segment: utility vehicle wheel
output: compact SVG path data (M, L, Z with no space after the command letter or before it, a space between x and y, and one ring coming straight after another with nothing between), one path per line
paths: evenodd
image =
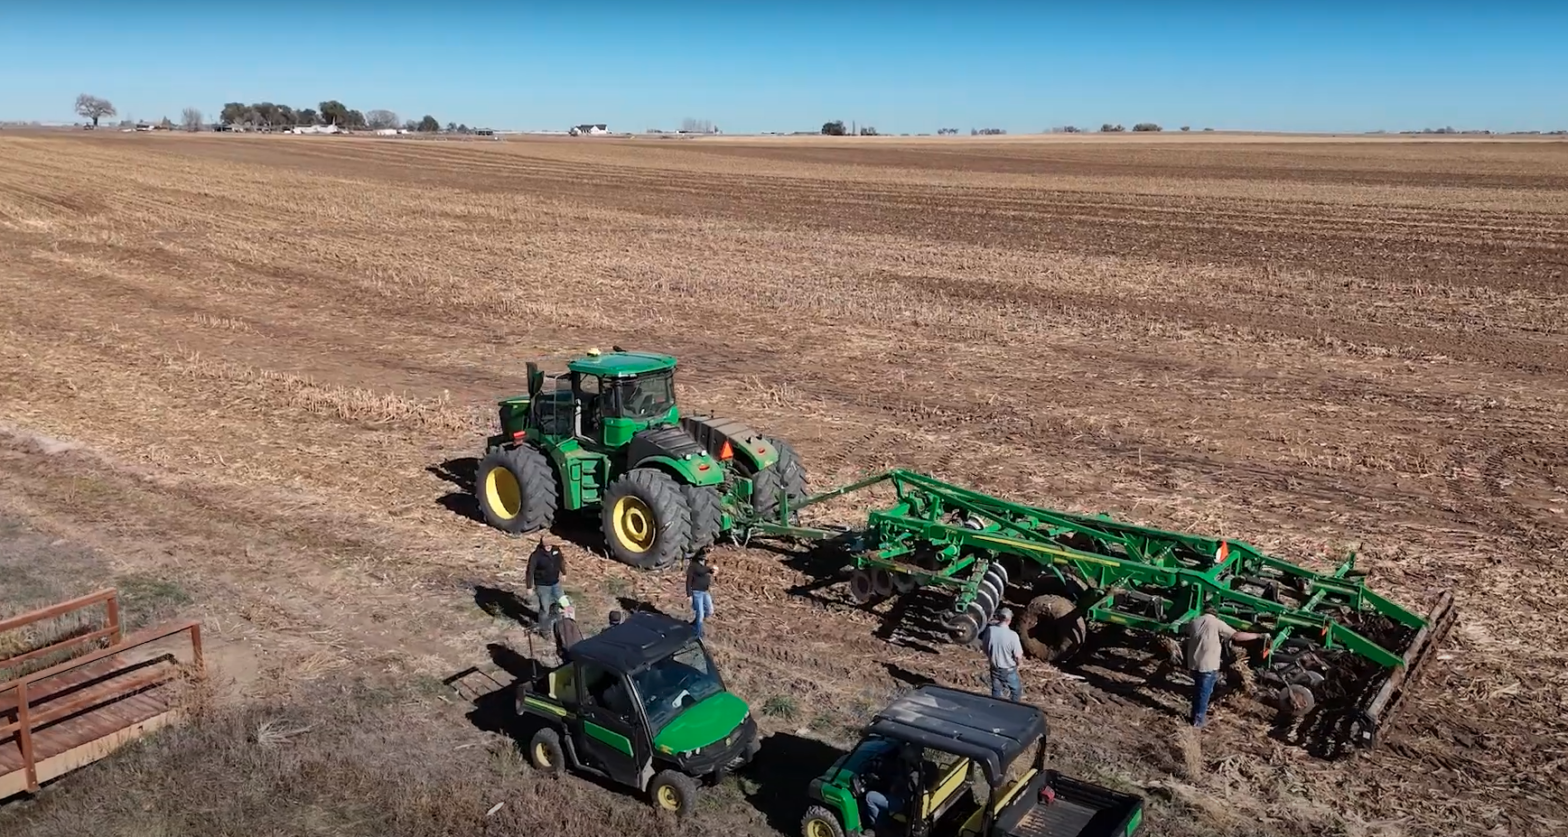
M1025 651L1029 656L1049 662L1056 662L1064 660L1081 648L1087 636L1087 625L1082 615L1076 614L1073 602L1062 596L1049 594L1036 597L1030 601L1019 621L1018 629Z
M616 560L643 569L653 569L667 566L688 554L691 537L691 512L680 486L671 476L652 468L633 468L610 485L602 500L601 528L610 552Z
M802 820L802 837L845 837L845 833L835 814L824 806L814 805L808 808Z
M712 546L720 533L723 512L721 499L718 491L711 487L705 487L683 484L681 490L690 512L690 544L685 557L691 557Z
M676 770L666 769L656 774L648 786L652 802L657 809L668 811L680 817L689 816L695 809L698 790L695 780L691 777Z
M875 597L874 587L871 575L863 570L857 569L852 572L849 579L849 592L852 600L859 604L865 604Z
M537 769L557 776L563 772L565 764L564 755L557 731L547 727L540 729L532 738L528 748L529 762Z
M489 450L476 469L474 492L486 523L514 535L551 527L559 504L559 490L552 470L544 454L533 446L523 445L511 449L497 448Z

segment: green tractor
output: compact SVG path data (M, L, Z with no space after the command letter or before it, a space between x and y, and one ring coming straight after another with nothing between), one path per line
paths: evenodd
M782 504L792 507L807 496L807 473L792 449L785 441L757 433L737 421L682 413L675 398L675 357L615 349L607 354L594 349L568 363L566 372L546 376L533 361L527 364L528 394L499 400L499 432L487 439L487 450L475 473L474 493L487 524L516 535L551 527L559 511L598 511L606 544L614 559L644 569L660 568L703 551L742 520L779 518Z

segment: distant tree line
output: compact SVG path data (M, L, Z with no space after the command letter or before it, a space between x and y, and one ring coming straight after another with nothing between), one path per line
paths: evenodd
M247 104L239 102L226 103L219 113L219 123L226 126L242 125L254 128L283 128L333 125L345 129L385 129L400 128L413 132L439 132L443 128L434 116L426 114L422 119L401 121L398 114L390 110L376 109L363 113L336 100L321 101L316 108L298 108L267 102Z

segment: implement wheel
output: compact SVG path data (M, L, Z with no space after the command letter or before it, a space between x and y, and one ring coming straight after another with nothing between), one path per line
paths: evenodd
M554 475L544 454L533 446L524 445L510 449L498 448L490 450L476 468L474 494L486 523L509 533L520 534L551 527L559 504L559 492Z
M814 805L808 808L802 820L801 833L803 837L845 837L845 832L836 815L826 807L819 805Z
M618 561L643 569L654 569L670 565L688 554L691 540L691 512L680 486L671 476L652 468L634 468L613 482L603 496L601 512L601 528L611 555Z
M1076 613L1075 605L1065 597L1048 594L1035 597L1030 601L1018 623L1018 630L1026 653L1031 657L1049 662L1063 661L1081 648L1087 636L1087 625L1082 615Z
M874 587L871 574L864 570L858 569L851 573L848 584L850 597L857 604L866 604L875 598Z

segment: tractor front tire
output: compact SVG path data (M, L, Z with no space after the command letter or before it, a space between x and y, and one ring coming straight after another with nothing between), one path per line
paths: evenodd
M697 800L698 789L695 780L691 777L672 768L661 771L654 776L649 785L649 791L652 803L656 809L671 812L679 818L689 817L695 811Z
M522 445L510 449L492 448L476 468L474 493L485 522L489 525L512 534L521 534L548 528L553 524L559 504L559 489L547 458L543 452L529 445Z
M808 808L802 820L801 831L803 837L845 837L846 833L835 814L825 806L813 805Z
M667 474L654 468L633 468L610 485L602 500L601 527L609 551L616 560L641 569L656 569L670 565L689 554L692 528L692 514L680 484Z
M692 557L713 545L721 531L723 510L722 502L719 492L711 487L682 484L681 491L690 511L690 544L686 557Z

